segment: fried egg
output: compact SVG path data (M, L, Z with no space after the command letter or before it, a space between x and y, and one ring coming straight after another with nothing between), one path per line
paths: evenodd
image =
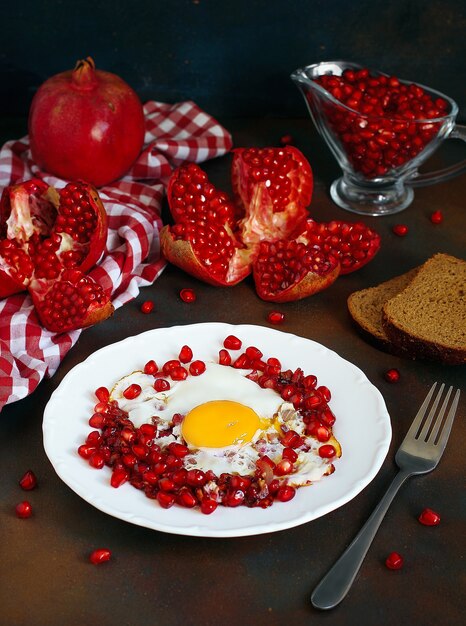
M153 422L158 426L158 443L163 447L174 441L186 444L190 453L183 459L186 469L212 470L218 477L221 473L246 475L254 473L257 461L266 454L275 464L281 460L284 447L279 436L288 430L293 430L303 437L304 444L294 464L294 470L286 482L294 486L305 485L320 479L329 469L329 461L318 456L319 441L305 436L305 425L300 414L273 389L265 389L247 377L251 370L243 370L214 363L206 363L206 371L199 376L188 376L185 380L173 381L168 377L171 387L166 391L158 392L153 388L154 377L138 370L119 380L111 391L111 399L116 401L136 427ZM141 392L136 398L127 399L123 393L132 383L141 386ZM173 425L173 417L177 414L183 415L181 423Z

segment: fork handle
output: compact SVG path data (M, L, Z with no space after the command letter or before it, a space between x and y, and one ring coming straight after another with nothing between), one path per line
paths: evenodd
M365 556L388 509L394 497L404 482L412 473L401 469L393 480L385 494L367 521L352 542L314 590L311 597L311 601L314 607L320 609L331 609L340 603L348 592L361 566Z

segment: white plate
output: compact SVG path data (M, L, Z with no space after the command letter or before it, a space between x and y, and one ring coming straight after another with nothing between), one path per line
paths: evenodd
M236 326L220 323L204 323L152 330L108 346L96 352L68 373L52 396L45 410L43 425L45 451L60 478L80 496L95 507L113 516L138 525L165 532L195 536L228 537L252 535L282 530L308 522L329 512L351 500L375 477L388 451L391 438L390 418L381 394L357 367L316 342L283 332L259 326L246 325ZM319 384L328 386L332 393L330 405L337 418L334 429L335 435L342 445L342 457L334 462L336 471L316 484L299 489L294 499L287 503L277 502L267 509L239 507L229 508L219 507L212 515L205 515L196 509L186 509L176 505L167 510L127 483L115 490L109 483L111 470L106 467L101 470L92 469L76 452L91 429L87 423L95 403L94 389L102 385L109 387L122 376L142 367L151 357L160 363L177 356L183 344L191 345L195 358L216 361L224 338L232 333L242 339L244 346L255 345L267 356L279 357L284 369L301 367L305 373L317 375Z

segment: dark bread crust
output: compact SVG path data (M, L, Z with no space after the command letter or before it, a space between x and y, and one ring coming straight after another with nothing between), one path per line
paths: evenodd
M382 320L382 309L386 301L395 296L408 285L419 269L415 268L406 273L395 277L376 286L354 292L348 297L347 304L349 313L357 329L363 338L383 350L399 356L410 356L405 349L394 344L385 331Z
M391 342L416 358L430 359L450 365L466 364L466 262L446 254L436 254L423 264L416 275L402 291L386 302L383 307L382 322L385 333ZM444 327L448 329L449 333L444 332Z

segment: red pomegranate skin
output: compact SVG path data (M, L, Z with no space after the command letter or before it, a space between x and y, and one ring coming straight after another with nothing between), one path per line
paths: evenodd
M99 187L114 181L124 175L138 157L144 142L145 123L142 105L137 95L129 85L116 75L102 70L95 70L94 62L90 58L78 62L75 69L58 74L45 81L39 88L32 101L29 116L29 134L32 156L36 163L47 172L68 180L84 180Z

